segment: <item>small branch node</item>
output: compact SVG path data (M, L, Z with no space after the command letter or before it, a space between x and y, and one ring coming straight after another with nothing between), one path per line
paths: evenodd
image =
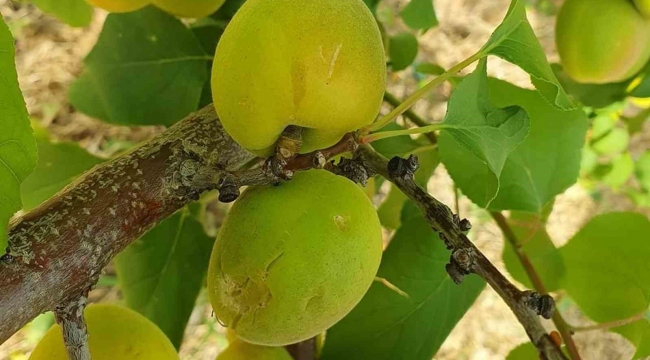
M327 163L327 160L324 154L320 151L316 151L313 156L312 163L313 167L319 169L320 169L324 168Z
M286 127L282 134L277 143L276 152L278 156L284 159L289 159L297 155L300 151L302 144L302 127L291 125Z
M453 214L453 218L452 219L454 223L461 231L462 232L466 234L471 230L472 226L471 222L467 219L461 219L459 215L457 214Z
M406 180L410 180L414 178L414 174L419 168L419 162L418 157L414 155L410 155L408 159L405 159L397 156L392 158L388 163L387 169L388 175L392 178L397 178Z
M226 172L219 180L217 186L217 190L219 191L219 195L218 200L224 203L229 203L235 201L240 195L239 185L237 184L233 175Z
M3 254L5 255L0 256L0 262L5 262L9 264L14 262L15 258L11 255L8 252L11 250L7 247L7 253Z
M524 291L522 298L526 305L533 310L536 314L540 315L546 319L551 319L555 310L555 301L551 296L546 294L542 295L534 291Z
M337 174L344 176L357 183L361 184L362 186L366 186L367 182L371 175L368 170L362 162L356 159L341 158L338 164L334 165L331 170Z
M455 284L460 285L468 273L458 265L458 263L452 258L452 259L450 263L446 264L445 268L450 277L454 282Z

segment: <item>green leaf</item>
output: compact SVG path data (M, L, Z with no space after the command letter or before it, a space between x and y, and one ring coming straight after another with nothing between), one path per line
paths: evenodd
M578 101L584 105L596 108L603 108L617 102L624 100L627 96L626 90L629 85L630 81L617 83L599 84L586 84L576 82L564 72L561 65L552 63L551 68L565 90L573 99Z
M636 175L642 187L650 192L650 150L648 150L642 154L637 161L635 166L636 170Z
M402 210L408 198L396 186L391 184L390 190L386 199L380 206L378 210L378 216L383 226L389 229L396 229L400 227L401 221ZM439 164L440 163L439 154L436 148L429 147L424 147L412 152L406 152L399 154L395 154L403 157L410 154L417 155L419 159L420 167L415 175L416 182L425 188L429 179Z
M620 334L629 340L636 348L636 352L632 359L641 359L650 356L650 318L646 312L645 318L627 325L615 328L612 331Z
M180 346L185 328L195 303L196 298L202 286L208 265L214 238L207 236L203 231L202 225L195 219L189 215L189 211L185 209L164 221L130 246L115 258L115 264L122 293L128 306L143 314L161 328L177 348Z
M446 72L446 70L441 66L436 64L430 63L420 63L415 66L415 71L422 74L435 75L440 75Z
M449 254L443 243L422 217L410 219L398 230L384 254L380 268L377 276L384 279L408 294L408 298L379 282L375 282L359 304L345 318L328 330L322 360L369 359L379 360L388 359L430 360L459 320L474 302L486 284L479 277L470 276L460 285L454 284L444 269L449 260Z
M70 100L77 109L89 115L111 123L124 124L151 125L155 124L170 125L197 109L203 87L208 77L207 63L213 59L207 55L193 33L174 17L150 6L138 11L122 14L109 14L96 45L85 60L85 68L81 76L71 85Z
M405 32L390 38L389 48L390 64L393 71L398 71L403 70L412 64L416 57L418 52L418 41L412 34Z
M518 346L509 353L506 360L534 360L539 358L539 354L535 346L532 343L528 342Z
M78 176L95 165L104 161L92 155L74 143L52 143L46 130L35 126L35 133L39 156L38 163L33 173L28 176L22 184L21 189L24 207L25 210L30 210L49 198L75 179Z
M85 27L91 23L93 12L93 8L84 0L28 0L31 2L44 12L54 16L60 20L73 27Z
M502 107L516 105L522 106L530 116L531 129L528 136L508 157L500 177L496 177L482 161L443 133L439 139L442 159L450 174L456 183L468 197L478 205L495 211L506 210L516 210L539 212L544 205L575 182L579 174L581 153L588 126L587 118L582 110L564 111L557 109L544 100L538 92L522 89L508 83L491 78L489 84L491 101L497 106Z
M586 225L560 250L567 271L562 283L563 287L587 316L597 322L604 322L625 319L646 311L650 303L650 249L647 242L650 231L650 221L642 214L627 212L603 214L594 218Z
M203 18L198 20L191 25L190 29L201 45L205 52L211 56L215 54L217 45L224 31L228 21L219 21L209 17L207 18ZM211 82L209 78L204 84L198 106L200 108L207 106L213 102ZM209 74L210 72L214 61L208 61L206 64L206 68Z
M246 1L247 0L226 0L222 6L214 13L209 16L212 18L218 20L225 20L229 21Z
M34 169L37 162L37 149L23 97L18 84L14 60L15 51L13 37L0 14L0 117L2 124L2 131L0 131L0 200L0 241L0 253L4 253L7 246L8 221L22 206L21 202L20 189L21 184Z
M486 58L479 61L477 69L463 80L451 97L449 104L449 109L443 123L443 130L451 135L458 142L486 163L497 177L500 175L508 154L527 137L530 129L530 120L524 109L519 106L511 106L500 108L493 106L490 101L489 96Z
M438 21L433 4L433 0L411 0L407 6L401 11L400 15L407 26L412 29L425 31L433 27L438 25Z
M543 97L557 108L565 110L570 110L575 108L555 76L546 58L544 51L526 17L525 0L512 0L508 11L504 19L491 36L479 53L485 55L495 55L518 66L529 74L532 82Z
M560 280L564 275L565 269L562 257L546 231L546 219L548 214L536 214L517 211L513 211L509 217L508 221L520 245L520 249L530 260L548 291L555 291L560 288ZM503 253L503 260L510 275L516 280L528 288L534 287L509 241L506 240ZM546 206L551 210L552 206Z
M200 43L205 53L212 56L215 54L217 45L225 29L227 23L208 17L209 18L202 18L191 24L190 30Z

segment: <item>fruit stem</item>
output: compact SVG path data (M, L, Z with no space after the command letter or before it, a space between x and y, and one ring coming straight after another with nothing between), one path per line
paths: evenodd
M401 104L388 114L366 127L367 133L379 130L394 120L400 115L410 108L427 93L441 84L471 64L485 56L482 52L478 52L454 66L441 75L437 77L415 92L401 103Z
M421 127L400 130L388 131L380 132L371 134L361 137L361 143L369 143L377 140L389 138L399 136L417 134L428 133L450 127L443 123L433 124Z

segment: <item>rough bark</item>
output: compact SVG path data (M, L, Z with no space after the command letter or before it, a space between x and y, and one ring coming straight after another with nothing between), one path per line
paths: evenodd
M227 136L211 106L191 115L162 134L128 154L97 166L46 202L21 217L14 219L10 224L8 253L0 258L0 344L39 314L76 299L83 290L89 288L110 259L158 223L198 197L203 190L191 184L195 176L203 168L233 170L255 158Z

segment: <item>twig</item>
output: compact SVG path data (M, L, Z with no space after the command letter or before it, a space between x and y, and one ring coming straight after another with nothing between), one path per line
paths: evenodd
M645 311L640 313L624 319L616 320L593 325L580 327L576 326L568 326L572 332L583 332L597 330L604 330L622 326L634 323L641 320L645 318L646 314Z
M518 240L514 232L507 222L506 218L499 212L490 212L493 218L502 231L507 241L509 241L515 252L527 275L531 281L535 290L542 294L548 293L542 281L528 256L524 253ZM574 341L569 326L559 312L556 311L552 317L553 322L560 333L567 347L571 359L576 360L580 360L581 358Z
M284 136L280 139L276 155L269 158L259 167L240 171L225 171L209 166L204 166L196 170L192 179L192 186L203 191L215 189L219 190L219 200L226 203L234 201L239 197L241 187L245 186L277 184L282 180L290 180L296 171L305 170L313 168L323 168L332 157L355 150L357 146L353 133L348 133L336 144L329 148L305 154L297 154L299 147L293 147L300 143L298 137L288 141L287 136L297 136L291 130L289 134L285 132ZM284 146L286 143L291 144L291 148Z
M84 295L70 301L62 306L57 307L54 311L56 321L61 326L65 345L69 360L91 360L91 356L88 341L88 335L87 328L84 317L84 312L87 302L87 297Z
M316 338L314 337L304 341L294 344L286 346L285 347L294 360L312 360L316 359Z
M429 125L425 120L415 113L412 109L407 109L403 115L415 125L419 127L423 127ZM401 103L394 95L387 91L384 94L384 100L395 108L401 105ZM432 144L437 144L437 138L435 133L434 132L425 133L425 135Z
M380 174L393 183L419 207L426 219L452 252L450 262L447 266L447 270L452 279L457 283L461 282L465 275L475 273L484 279L498 293L511 309L525 329L531 341L536 347L543 358L549 360L567 359L563 353L546 332L539 319L538 314L550 319L554 309L554 300L549 296L540 294L530 291L521 291L506 279L499 271L471 242L464 233L469 229L467 220L461 220L451 212L449 208L431 196L414 181L414 173L419 166L416 157L412 156L407 160L395 156L390 162L367 145L362 145L357 152L358 159L372 172Z

